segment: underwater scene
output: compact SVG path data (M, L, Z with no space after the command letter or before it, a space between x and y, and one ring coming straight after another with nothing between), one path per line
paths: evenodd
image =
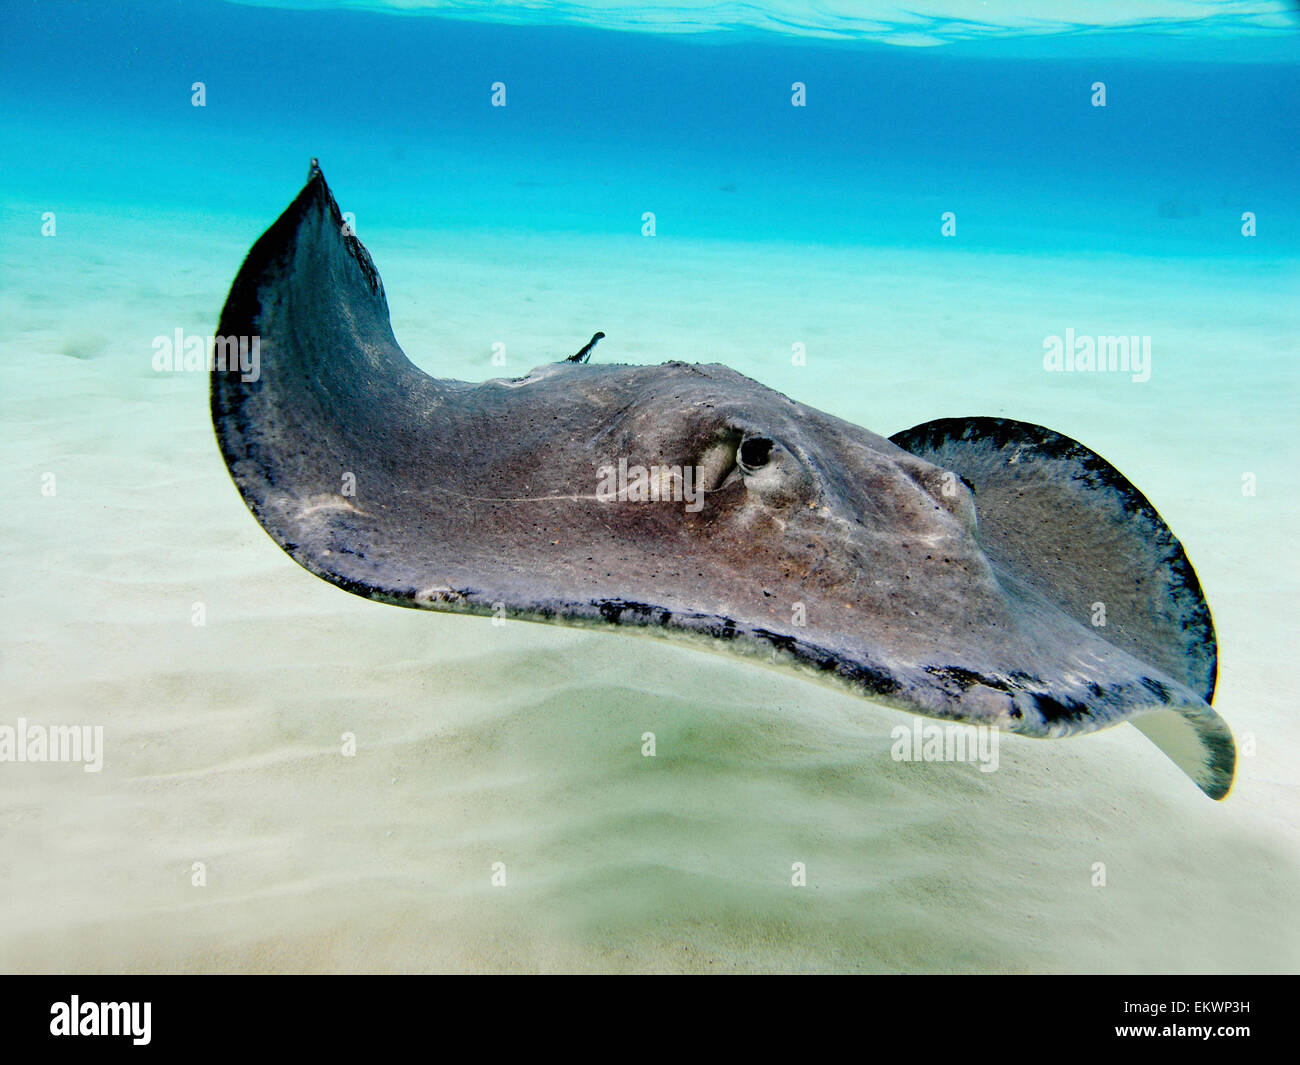
M0 7L0 461L5 499L0 620L0 967L9 972L1279 973L1300 968L1300 719L1290 692L1300 629L1300 447L1300 12L1276 0L738 3L49 0Z

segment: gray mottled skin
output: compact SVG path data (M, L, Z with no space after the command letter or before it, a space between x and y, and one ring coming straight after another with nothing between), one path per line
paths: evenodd
M1214 628L1183 550L1144 498L1102 459L1049 429L989 419L928 423L890 440L803 405L720 365L605 366L558 362L519 378L474 384L431 378L408 361L393 338L382 284L364 247L347 232L322 174L315 167L303 192L252 249L232 288L218 332L260 337L260 378L245 382L237 371L212 372L211 410L219 444L244 499L271 536L304 568L356 594L399 605L509 616L573 624L618 625L696 637L713 646L804 670L897 708L1034 736L1066 736L1145 715L1165 715L1190 731L1193 756L1169 752L1209 795L1226 795L1236 760L1229 731L1208 705L1214 682ZM631 464L702 467L709 490L698 513L679 502L600 502L597 470L622 458ZM1094 601L1107 603L1108 627L1089 624ZM341 494L345 473L355 474L356 496Z

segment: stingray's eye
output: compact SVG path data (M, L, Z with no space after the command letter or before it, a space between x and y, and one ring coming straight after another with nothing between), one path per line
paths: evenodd
M770 459L773 446L773 440L763 437L749 437L742 442L737 453L737 461L742 470L747 473L752 473L766 466Z

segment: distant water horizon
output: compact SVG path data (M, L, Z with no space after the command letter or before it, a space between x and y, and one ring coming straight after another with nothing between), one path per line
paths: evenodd
M0 151L15 164L0 170L0 191L7 199L150 204L203 212L263 214L315 156L362 222L420 227L636 233L646 212L654 213L658 236L844 244L1291 257L1300 245L1300 210L1293 192L1300 161L1300 36L1277 37L1284 12L1253 29L1240 8L1231 32L1216 18L1168 38L1160 64L1135 56L1036 58L1040 32L1001 36L1005 55L968 56L960 44L911 49L868 41L828 41L792 34L690 34L616 32L584 25L493 24L445 17L383 15L386 5L293 5L299 10L200 2L167 9L141 3L72 5L59 1L6 11ZM1284 43L1258 61L1223 64L1213 59L1217 42L1242 35ZM1080 39L1120 44L1132 31L1109 29ZM1240 237L1246 213L1257 218L1255 239ZM945 241L941 219L951 213L958 240ZM202 106L193 106L194 84L203 84Z

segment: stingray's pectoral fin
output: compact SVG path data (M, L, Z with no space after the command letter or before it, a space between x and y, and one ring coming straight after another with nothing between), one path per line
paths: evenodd
M215 349L209 396L214 430L234 483L266 532L299 563L316 575L359 595L390 600L410 595L412 586L447 582L399 569L419 534L419 506L410 503L407 529L399 528L392 517L412 494L404 489L413 457L439 453L420 419L445 401L445 387L416 368L404 355L392 333L384 289L375 265L343 215L314 159L307 184L274 224L256 241L238 272L221 315L218 339L227 349L232 338L261 354L252 371ZM436 472L425 471L426 484Z
M1074 440L1040 426L997 418L937 419L890 437L900 447L959 476L974 491L979 543L996 571L1026 585L1080 625L1086 626L1109 644L1190 691L1179 699L1156 677L1144 682L1150 701L1135 701L1126 717L1215 800L1226 796L1235 772L1236 750L1228 726L1211 707L1217 677L1217 646L1213 622L1197 577L1183 547L1145 496L1106 460Z

